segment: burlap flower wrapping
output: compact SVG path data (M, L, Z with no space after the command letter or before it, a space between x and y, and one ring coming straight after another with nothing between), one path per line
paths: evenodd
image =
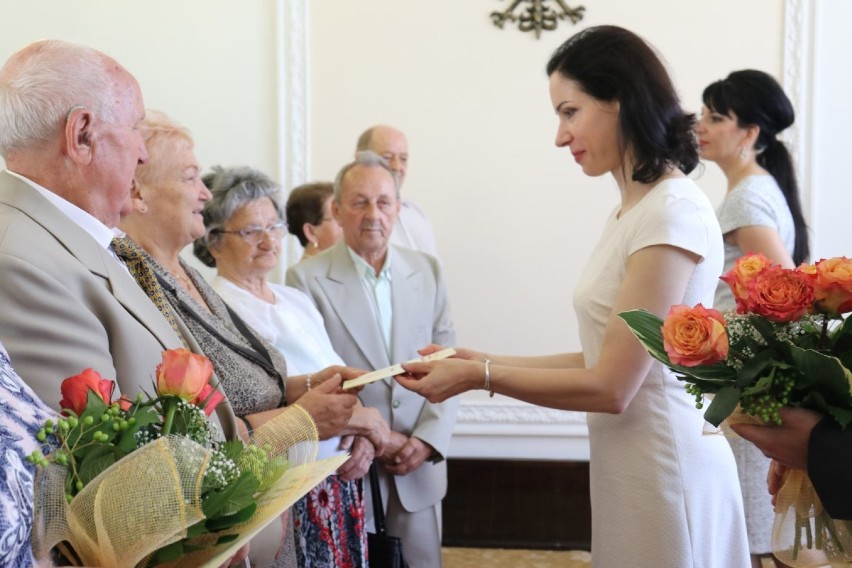
M130 567L147 565L148 558L160 548L184 537L188 528L203 519L201 508L201 480L209 464L209 451L192 441L178 436L168 436L147 444L105 470L68 503L65 497L64 482L68 470L55 464L41 471L37 478L33 539L33 547L37 558L45 558L56 545L84 566ZM257 510L250 520L229 529L230 533L239 534L239 538L225 545L207 546L185 556L173 563L182 567L214 565L223 561L247 539L276 518L289 506L345 461L345 455L316 463L318 434L310 415L296 404L254 432L252 444L262 447L270 457L285 456L290 467L273 485L257 496Z

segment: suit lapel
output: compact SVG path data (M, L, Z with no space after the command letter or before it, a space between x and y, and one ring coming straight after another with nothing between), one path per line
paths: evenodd
M93 237L70 219L29 185L3 171L0 175L0 188L2 188L2 201L26 214L54 237L72 255L94 275L108 281L111 291L118 302L143 325L150 330L164 346L175 346L177 337L165 319L119 262L97 243Z
M416 340L416 327L415 322L411 320L411 314L418 313L419 309L418 304L421 300L422 280L421 273L409 264L401 249L394 247L391 269L392 279L391 283L393 312L392 319L391 355L395 363L410 359L413 355L408 351Z
M328 297L342 323L373 369L388 367L390 363L372 304L372 300L367 296L359 274L348 252L345 244L342 240L331 252L332 257L326 278L319 280L320 285Z

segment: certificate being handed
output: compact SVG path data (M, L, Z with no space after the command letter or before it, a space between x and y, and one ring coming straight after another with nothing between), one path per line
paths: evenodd
M401 363L386 368L373 371L360 376L354 379L344 381L342 387L345 390L368 384L389 377L405 373ZM430 361L442 359L450 357L456 353L455 349L451 348L446 348L431 354L405 362L408 363Z

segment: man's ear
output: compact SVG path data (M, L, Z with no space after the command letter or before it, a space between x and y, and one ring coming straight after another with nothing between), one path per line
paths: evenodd
M78 106L73 108L68 114L65 125L65 142L67 154L70 159L76 163L83 165L88 165L91 161L93 157L93 143L94 139L92 127L93 119L93 113L88 109L82 106Z
M332 215L337 222L339 223L339 218L340 204L337 200L333 199L331 205L331 211Z

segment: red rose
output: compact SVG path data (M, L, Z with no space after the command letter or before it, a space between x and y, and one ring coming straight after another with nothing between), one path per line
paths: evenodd
M773 321L783 323L798 320L811 309L814 301L814 288L811 282L812 278L805 272L798 270L785 269L776 265L766 269L754 277L749 283L749 311Z
M225 399L225 395L207 383L192 404L202 407L206 415L210 416L217 406L221 402Z
M819 310L833 314L841 314L852 311L852 259L844 257L836 257L829 259L823 259L816 263L815 270L815 296Z
M115 387L115 382L105 379L95 370L88 368L79 374L65 379L61 384L61 390L62 398L60 402L60 408L73 411L79 417L86 408L89 390L95 391L106 404L110 404L113 391Z
M665 351L673 364L692 367L704 364L713 364L726 359L729 347L728 339L723 316L716 310L704 308L701 303L692 308L684 305L673 306L663 324L662 331Z
M163 362L156 367L157 391L160 396L167 395L173 395L188 401L195 401L208 383L213 373L213 365L206 357L194 353L184 348L163 351Z

